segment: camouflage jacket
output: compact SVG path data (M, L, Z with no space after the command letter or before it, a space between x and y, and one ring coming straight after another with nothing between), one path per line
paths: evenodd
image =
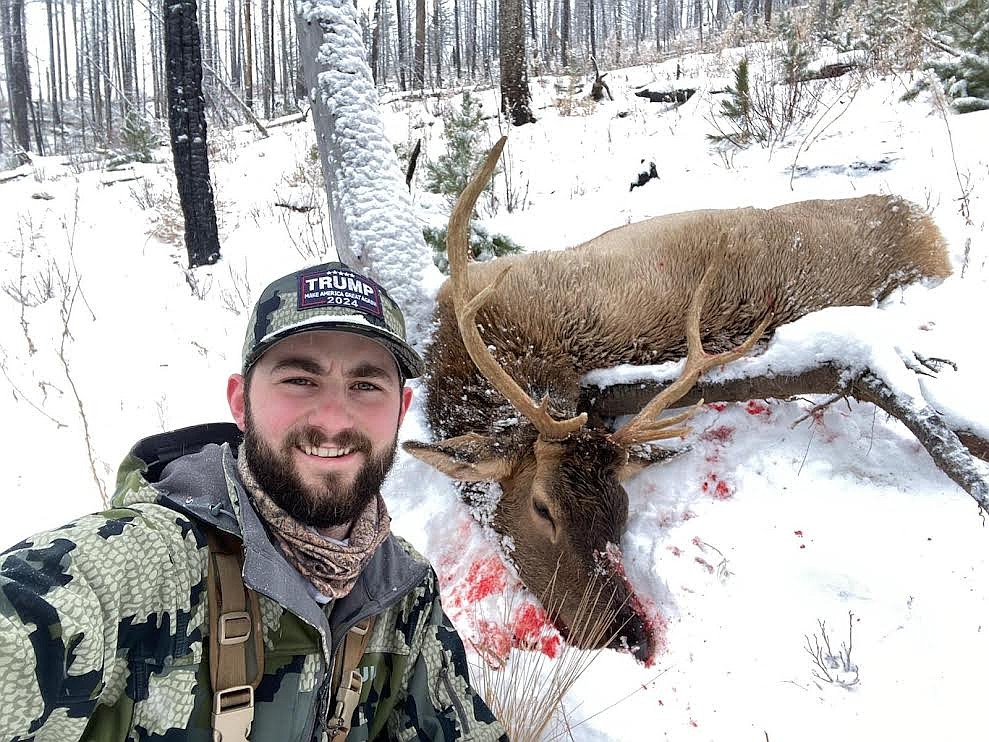
M359 668L365 680L348 742L377 739L412 740L507 740L501 727L469 683L464 645L441 608L435 572L409 545L392 536L376 552L349 595L322 607L313 599L302 577L272 544L244 494L236 466L236 427L210 424L147 439L137 444L120 468L112 508L18 543L0 556L0 740L183 740L211 742L212 695L209 681L205 527L219 528L245 541L244 582L259 594L265 653L264 675L256 691L252 741L305 742L327 740L322 724L329 702L329 666L348 628L369 615L378 616Z

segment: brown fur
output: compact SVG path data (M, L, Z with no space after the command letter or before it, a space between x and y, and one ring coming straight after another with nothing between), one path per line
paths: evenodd
M818 309L839 305L867 305L918 279L943 279L951 272L944 241L935 224L915 206L897 197L872 195L854 199L805 201L769 209L706 210L668 215L618 228L568 250L515 255L469 266L470 295L491 284L507 265L511 270L477 315L483 341L522 388L537 400L548 392L557 418L577 413L580 376L595 368L664 362L685 355L684 322L693 292L709 263L719 270L701 313L701 336L708 351L722 351L738 345L770 310L774 316L768 331ZM533 449L546 444L480 376L462 344L447 283L438 296L437 329L427 355L427 415L436 434L445 437L476 433L469 446L408 444L409 452L461 480L495 479L504 491L494 519L495 530L513 537L515 561L525 583L539 595L557 564L568 596L581 594L598 555L623 532L628 500L619 482L636 469L625 465L629 454L613 446L602 429L586 429L560 444L555 454L536 457ZM633 642L649 642L642 625L630 628L627 605L618 611L617 631ZM550 509L555 530L546 535L546 518L533 513L534 497ZM560 607L560 622L565 628L573 618L573 604ZM624 601L624 583L615 579L609 588Z

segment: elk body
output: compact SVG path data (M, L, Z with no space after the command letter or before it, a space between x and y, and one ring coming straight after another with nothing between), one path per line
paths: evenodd
M497 533L510 537L510 554L524 583L541 599L563 634L578 646L628 646L643 660L654 651L647 622L622 577L617 548L626 524L629 500L621 483L663 455L646 451L641 444L687 433L680 425L692 412L657 421L658 414L686 393L704 370L736 360L777 326L827 306L870 304L910 281L945 278L951 272L942 236L932 221L912 204L891 195L794 203L771 209L706 210L668 215L618 228L568 250L514 255L483 263L467 264L467 229L476 198L494 169L501 142L457 202L448 231L451 277L439 292L435 334L426 355L426 415L440 443L406 442L407 451L457 480L498 482L503 490L491 523ZM595 368L662 362L688 356L682 376L620 430L614 432L579 408L581 375Z

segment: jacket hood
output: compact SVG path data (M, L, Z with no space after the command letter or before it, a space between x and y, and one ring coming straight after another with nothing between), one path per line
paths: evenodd
M310 596L307 582L273 543L248 498L237 469L237 450L242 438L242 432L233 423L212 423L178 430L141 439L132 449L118 472L118 488L136 474L153 492L147 499L180 512L207 527L213 527L238 537L244 543L245 555L243 572L245 584L282 605L317 628L326 627L326 618L322 609ZM393 535L389 536L365 567L351 592L335 602L331 613L330 626L334 646L348 627L368 616L376 614L403 596L425 578L429 565L412 557Z

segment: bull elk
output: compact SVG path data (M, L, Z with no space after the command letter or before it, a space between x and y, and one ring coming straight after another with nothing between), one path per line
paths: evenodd
M510 555L524 584L541 598L564 636L579 645L629 647L643 660L654 652L647 621L616 566L616 552L626 525L628 498L622 482L669 453L642 444L687 434L683 424L697 407L663 419L658 415L681 399L705 371L741 357L774 328L810 312L833 305L869 305L900 286L923 278L942 279L950 272L944 241L935 224L914 206L892 195L801 202L770 209L707 210L674 214L614 229L571 249L509 256L483 263L468 264L468 227L476 199L491 175L504 143L502 138L457 201L450 220L448 248L451 277L439 291L435 334L426 354L426 411L439 443L406 442L405 450L456 480L497 482L503 491L491 521L495 531L510 538ZM681 376L618 430L607 429L603 419L581 408L580 378L588 371L623 364L653 364L687 355ZM590 638L575 629L589 596L594 614L612 617L607 631Z

